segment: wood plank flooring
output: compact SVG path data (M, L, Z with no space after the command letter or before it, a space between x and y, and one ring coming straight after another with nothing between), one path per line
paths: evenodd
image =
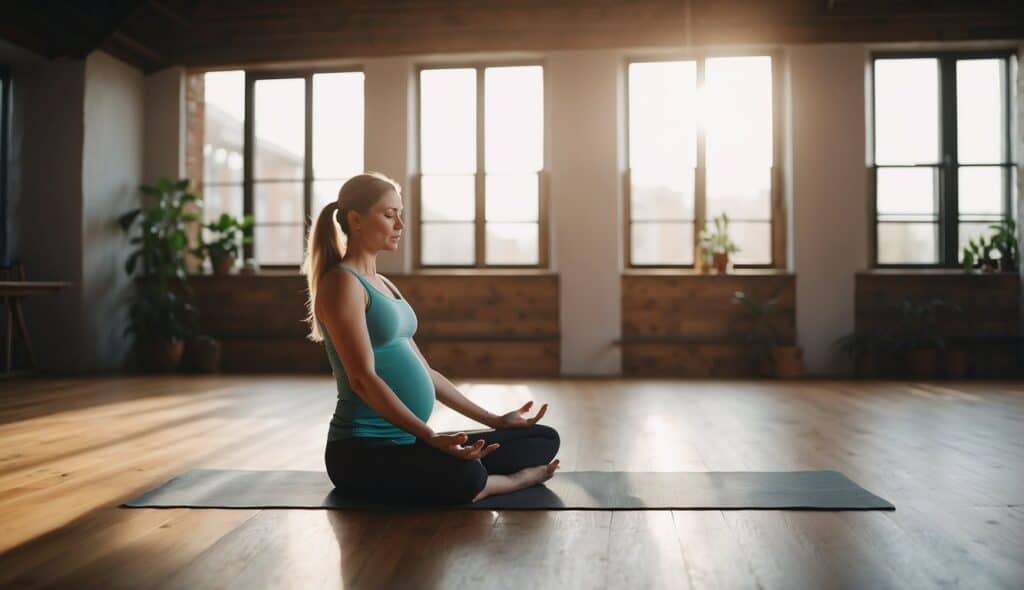
M1024 382L691 381L647 379L490 380L458 383L463 392L491 410L509 410L529 399L552 404L544 421L562 433L562 470L682 471L835 469L897 505L895 512L714 511L617 511L368 513L309 510L155 510L118 508L121 502L191 467L322 470L323 442L335 399L332 379L318 376L175 377L0 380L0 588L558 588L1024 588ZM480 427L440 405L430 421L439 430Z

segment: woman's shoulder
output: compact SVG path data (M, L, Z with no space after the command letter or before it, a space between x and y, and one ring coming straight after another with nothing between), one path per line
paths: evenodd
M342 303L349 301L366 303L368 298L360 281L351 273L346 271L339 265L327 271L321 278L318 288L317 297L318 303L322 301L334 301Z

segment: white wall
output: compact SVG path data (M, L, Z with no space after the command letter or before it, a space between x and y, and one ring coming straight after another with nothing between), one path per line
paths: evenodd
M830 45L826 46L794 46L786 49L785 117L787 124L784 161L789 217L790 266L797 276L796 311L797 342L803 348L806 371L811 374L836 374L845 370L845 361L832 346L834 339L854 329L854 273L868 267L868 243L869 235L867 174L865 153L865 76L868 54L864 45Z
M143 175L144 182L151 183L161 176L176 179L185 177L185 69L180 67L171 67L149 75L144 78L144 132ZM195 179L198 183L202 179Z
M123 336L132 286L123 266L128 250L128 238L116 223L118 215L138 205L139 184L143 181L144 87L142 73L103 52L93 52L85 61L84 134L82 152L82 304L84 320L82 368L92 370L117 370L123 366L129 340Z

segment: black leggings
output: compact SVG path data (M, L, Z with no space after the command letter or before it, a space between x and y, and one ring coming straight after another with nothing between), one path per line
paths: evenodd
M325 454L327 472L337 491L345 495L373 501L415 504L467 504L484 488L488 474L510 474L530 466L545 465L553 459L559 449L560 441L557 431L545 425L533 425L529 427L468 432L467 446L482 438L487 444L500 443L500 447L481 459L465 460L447 454L418 439L412 444L400 445L386 439L354 438L327 442Z

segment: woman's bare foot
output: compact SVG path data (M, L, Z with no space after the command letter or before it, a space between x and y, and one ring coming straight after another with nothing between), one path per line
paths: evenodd
M524 486L525 487L542 483L553 477L554 473L559 467L560 460L556 459L549 464L526 468L516 473L515 475L523 478Z

